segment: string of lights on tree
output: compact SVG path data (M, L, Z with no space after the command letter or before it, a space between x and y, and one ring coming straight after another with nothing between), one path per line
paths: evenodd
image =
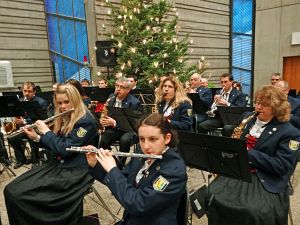
M179 37L178 15L179 16L178 10L166 1L162 0L155 4L152 0L121 0L120 5L117 6L106 0L105 5L109 7L107 14L111 17L113 24L110 37L115 43L117 50L117 65L115 68L116 76L137 75L140 86L149 87L157 84L160 77L171 72L175 74L180 80L184 82L189 79L190 75L195 72L202 74L209 67L204 56L196 64L188 65L189 55L194 49L189 49L189 45L193 45L193 41L189 39L188 35ZM101 28L106 29L104 22Z

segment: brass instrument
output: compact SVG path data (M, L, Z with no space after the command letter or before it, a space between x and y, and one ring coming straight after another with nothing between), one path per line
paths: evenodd
M242 121L239 126L235 128L231 136L231 138L239 139L241 135L243 132L243 130L246 124L254 117L258 116L259 113L254 111L253 114L246 118L242 120Z
M217 110L218 100L215 100L211 106L211 109L206 112L207 115L212 118L215 117L216 114L215 114ZM224 93L224 88L223 86L222 90L221 90L219 95L222 96Z
M17 127L15 122L10 121L6 121L6 118L3 123L3 125L4 133L8 135L17 130Z
M107 99L105 103L100 116L100 120L108 117L108 111L107 107L110 100L114 97L116 96L114 94L113 96ZM101 125L101 124L100 122L101 127L100 129L100 133L103 133L105 131L105 127Z
M162 155L155 155L145 154L133 153L117 152L113 152L111 153L115 156L128 157L142 158L153 159L162 159ZM66 148L66 151L76 152L83 153L97 153L103 150L104 149L99 149L95 148L91 149L84 149L81 147L69 147L71 148Z
M46 124L50 122L51 122L58 117L60 117L71 113L75 110L73 108L68 110L53 116L48 118L44 120L43 120ZM7 136L7 138L12 138L20 135L24 133L24 131L21 126L21 128L20 129L14 132ZM30 124L32 125L28 125L27 128L30 128L35 129L36 127L36 125L34 124Z

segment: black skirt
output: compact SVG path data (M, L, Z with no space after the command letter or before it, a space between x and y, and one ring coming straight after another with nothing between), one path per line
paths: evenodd
M252 183L249 183L238 180L220 176L213 181L207 190L208 192L208 199L211 199L210 204L208 206L208 225L277 225L288 225L289 197L287 193L281 194L271 193L265 190L258 178L256 174L252 174Z
M14 180L5 187L4 194L8 216L11 225L75 225L81 219L83 211L83 199L89 188L93 184L93 179L88 173L88 168L63 168L59 167L59 162L55 161L31 170L23 174Z

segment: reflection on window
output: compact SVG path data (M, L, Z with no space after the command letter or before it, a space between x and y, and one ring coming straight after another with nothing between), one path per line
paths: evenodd
M253 35L252 31L253 27L253 14L254 4L252 0L233 0L232 13L232 74L235 81L242 83L243 93L250 95L252 87L252 78L253 70L252 72L253 44Z
M89 58L88 51L88 42L86 21L85 12L84 0L45 0L45 9L47 16L48 34L49 38L50 54L52 62L52 67L55 75L54 81L57 82L62 83L71 78L79 80L86 79L90 80L91 76L89 68L84 67L84 58Z

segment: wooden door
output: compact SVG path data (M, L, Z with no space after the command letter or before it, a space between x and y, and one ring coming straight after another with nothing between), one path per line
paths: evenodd
M290 89L296 89L298 93L300 90L300 56L293 56L291 57L284 57L283 60L283 79L287 81L289 83Z

